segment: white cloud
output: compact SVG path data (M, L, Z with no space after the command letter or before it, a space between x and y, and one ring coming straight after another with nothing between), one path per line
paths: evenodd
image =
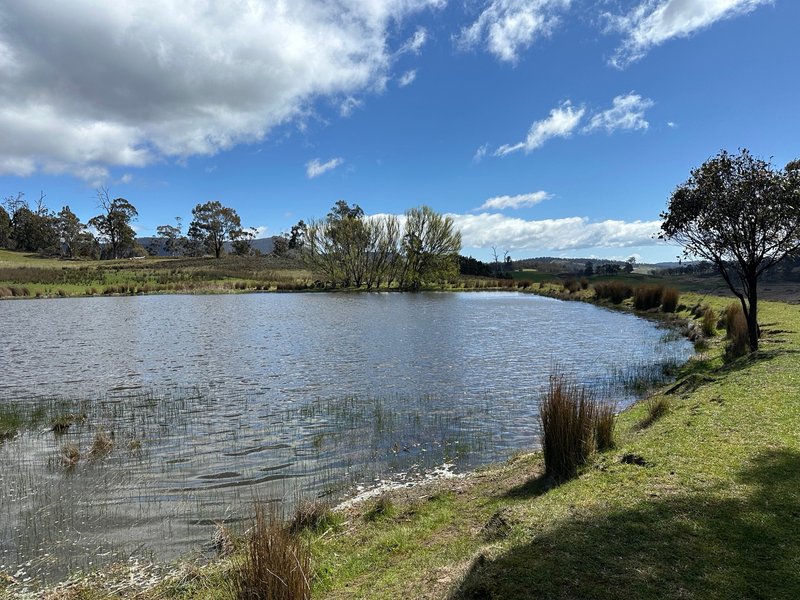
M472 162L477 163L481 162L486 155L488 150L488 143L485 143L478 148L473 156Z
M340 115L343 117L349 117L353 112L355 110L362 107L363 103L362 101L352 96L348 96L340 105Z
M500 210L507 208L515 209L523 207L533 206L545 200L552 198L552 195L544 191L539 191L531 193L523 194L512 196L506 195L494 197L489 199L476 210L489 210L493 209Z
M677 126L678 125L674 122L671 121L667 122L667 126L670 128L676 128Z
M537 121L532 124L525 140L515 144L506 144L499 147L495 152L495 156L503 156L521 150L527 153L540 147L548 140L554 137L568 138L578 126L586 111L584 107L574 108L569 101L566 101L560 106L551 110L549 116L545 119Z
M119 182L123 184L128 184L132 182L134 178L132 174L128 173L125 173L120 177Z
M306 163L306 174L309 179L317 177L328 171L332 170L344 163L344 158L337 157L329 160L323 163L318 159L316 158Z
M645 111L655 105L653 101L632 92L624 96L620 95L613 99L611 108L593 115L585 131L589 132L599 129L605 129L609 134L619 129L634 130L647 129L650 125L644 117Z
M261 226L254 227L250 229L252 229L256 239L264 238L268 230L268 226L259 225Z
M414 54L419 54L422 48L427 41L429 35L425 27L419 27L410 39L403 45L399 51L401 53L410 52Z
M621 31L626 37L611 59L611 64L621 68L641 58L651 49L670 39L677 37L686 37L697 31L707 27L720 20L749 13L761 5L772 3L773 0L644 0L625 15L606 15L610 29Z
M235 0L120 0L116 2L29 0L7 0L0 5L0 174L29 175L37 171L60 173L119 166L139 167L163 160L181 160L194 155L211 155L241 143L262 140L274 126L308 114L319 97L339 98L381 89L396 58L388 42L391 28L425 9L442 7L445 0L359 0L321 2L316 0ZM414 35L410 48L420 48L427 34Z
M462 29L456 39L457 45L463 49L470 49L482 44L486 44L486 49L500 60L513 63L517 62L520 52L531 46L538 38L549 37L560 21L559 15L570 7L571 0L493 0L472 24Z
M531 250L550 250L555 251L597 248L618 248L651 246L662 243L653 237L660 229L661 221L638 221L630 222L615 220L592 222L584 217L570 217L557 219L531 220L510 217L497 213L482 213L475 215L451 215L457 228L461 231L463 246L467 248L482 248L501 247L510 251Z
M414 70L410 70L405 72L398 80L398 85L401 87L405 87L411 84L416 78L417 72L415 68Z

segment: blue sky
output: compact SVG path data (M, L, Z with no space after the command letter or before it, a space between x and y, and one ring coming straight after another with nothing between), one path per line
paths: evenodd
M368 214L395 213L423 204L452 215L462 232L465 253L488 260L492 246L517 258L546 255L638 258L642 261L672 260L680 251L651 239L671 191L688 177L690 170L720 150L744 147L780 166L800 155L800 84L795 63L800 53L800 3L789 0L352 0L236 1L140 0L98 4L89 0L6 0L0 10L0 196L23 192L33 202L42 190L55 211L67 203L84 221L97 213L94 189L101 184L139 208L138 232L147 236L179 215L188 223L193 205L215 199L238 210L244 223L270 235L286 231L298 220L323 217L337 199L360 204Z

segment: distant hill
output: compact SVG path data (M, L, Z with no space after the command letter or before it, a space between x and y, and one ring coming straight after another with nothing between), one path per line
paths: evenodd
M153 252L157 256L170 256L165 247L165 239L157 237L138 237L135 242L147 250ZM275 236L271 237L252 240L252 247L263 254L267 254L271 253L274 247L274 242ZM232 252L232 244L227 241L224 245L226 254Z

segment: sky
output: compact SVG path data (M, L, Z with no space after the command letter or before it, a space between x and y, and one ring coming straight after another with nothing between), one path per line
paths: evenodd
M135 229L143 237L180 216L187 226L194 206L214 199L237 210L245 226L257 228L261 237L286 232L299 220L323 218L337 199L360 205L367 214L398 214L423 204L452 217L462 234L463 252L487 261L495 250L516 259L538 256L636 258L641 262L673 261L681 251L654 238L671 192L688 178L691 170L721 150L746 149L780 167L800 154L800 81L796 64L800 51L800 2L789 0L134 0L4 0L0 5L0 198L21 192L34 203L42 192L51 210L67 205L84 221L98 213L96 190L103 185L112 197L126 197L139 211Z

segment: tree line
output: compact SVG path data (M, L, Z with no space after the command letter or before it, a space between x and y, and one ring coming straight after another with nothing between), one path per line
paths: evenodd
M396 286L405 290L418 290L426 283L439 283L458 277L461 238L451 218L442 215L425 206L409 209L402 218L392 215L367 217L360 206L337 201L325 218L307 223L301 220L289 232L274 238L273 255L298 257L322 284L338 287L375 288ZM105 187L96 191L100 213L83 223L67 205L58 214L46 207L43 194L33 208L21 193L14 197L7 197L0 207L0 247L60 256L67 258L114 259L146 255L148 250L138 245L132 224L138 219L138 210L126 198L112 198ZM225 251L225 244L230 241L234 254L247 255L256 253L252 246L256 230L243 227L236 211L215 201L195 205L188 229L184 234L181 218L157 228L158 245L171 256L199 256L210 254L219 259Z
M97 190L97 207L101 212L83 224L67 204L57 213L47 207L42 193L35 206L31 206L22 193L7 197L0 205L0 248L33 252L68 258L99 259L115 259L146 255L149 251L137 244L135 231L132 225L138 218L138 211L130 201L120 197L112 199L105 187ZM182 230L181 219L177 217L175 225L161 225L157 227L157 235L170 255L199 256L209 253L218 258L222 255L225 242L232 241L236 253L246 254L252 251L250 243L255 236L255 230L242 228L240 217L233 208L224 207L218 200L196 205L192 212L192 219L186 236Z

